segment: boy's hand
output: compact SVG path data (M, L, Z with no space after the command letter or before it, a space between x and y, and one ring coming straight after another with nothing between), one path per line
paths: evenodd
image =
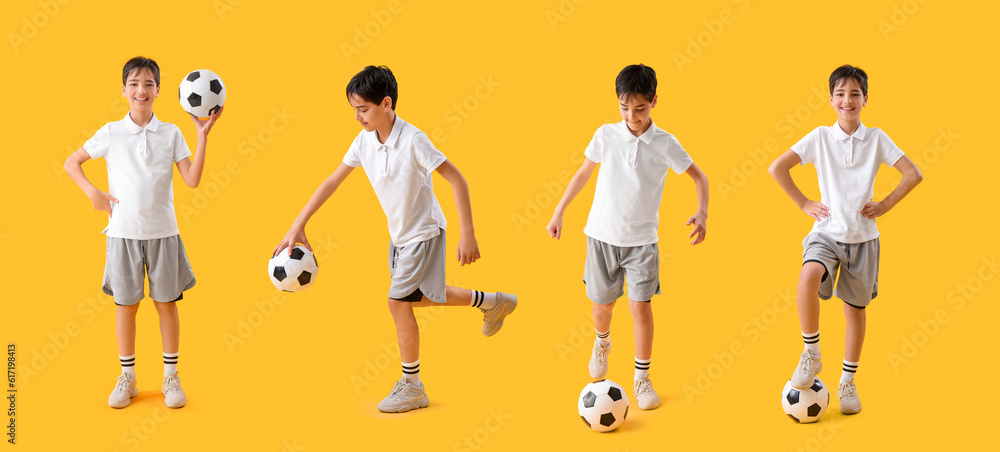
M688 238L694 237L697 233L697 238L691 242L692 245L696 245L704 241L707 231L707 214L703 212L698 212L687 220L686 225L695 225L695 226Z
M111 203L119 203L118 199L105 192L98 190L94 190L87 196L92 200L93 209L107 212L110 218L112 214L112 210Z
M819 202L808 200L806 200L801 208L804 212L818 222L830 216L829 208L823 204Z
M192 119L195 124L196 129L199 136L207 136L210 131L214 125L221 115L225 107L221 107L218 111L214 113L208 118L203 120L192 116Z
M480 254L478 244L474 236L470 234L468 235L464 235L460 238L457 250L457 260L460 261L462 266L473 263L481 257Z
M864 217L870 219L874 219L883 215L889 210L882 202L867 202L861 212Z
M546 228L552 238L560 239L561 235L563 219L561 215L553 215L548 224Z
M279 245L273 251L272 256L276 256L278 253L287 248L289 255L296 244L303 244L309 251L313 251L313 250L306 237L304 229L293 226L286 234Z

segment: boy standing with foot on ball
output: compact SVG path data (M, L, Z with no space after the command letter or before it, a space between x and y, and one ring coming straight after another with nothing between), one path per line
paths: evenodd
M768 171L799 208L816 221L803 242L802 266L797 291L797 307L805 348L791 378L792 387L803 389L809 387L822 368L819 346L819 298L829 299L834 295L841 299L846 320L846 335L843 368L837 391L842 414L856 414L862 409L854 378L858 369L866 327L866 308L878 294L878 280L880 245L875 219L885 214L907 195L923 178L919 170L881 129L864 127L859 117L868 100L868 76L861 68L845 65L836 69L829 78L830 102L839 119L834 125L817 127L774 161ZM792 166L811 163L816 167L821 198L819 202L808 199L796 185L790 175ZM902 180L890 194L880 201L873 201L875 174L883 163L902 173Z
M695 183L699 209L685 223L694 225L692 246L705 239L708 202L708 181L706 176L693 162L674 136L656 126L649 115L657 103L655 71L641 64L625 67L616 78L616 92L623 122L600 126L586 149L584 163L571 180L546 228L552 238L560 239L563 228L563 215L569 204L586 184L597 165L601 165L592 207L584 232L587 236L587 254L583 278L588 298L592 301L596 338L589 367L591 378L600 379L607 375L612 309L627 285L630 310L633 318L635 343L634 394L640 408L645 410L656 409L661 403L649 377L653 340L652 296L659 293L658 212L668 170L688 174Z
M198 187L203 172L208 134L221 114L221 109L205 120L193 118L197 134L197 149L193 160L183 136L177 126L159 121L152 111L152 105L159 93L160 73L157 62L137 56L127 62L122 73L122 92L130 106L129 113L121 120L106 124L64 163L65 170L90 199L94 209L109 213L109 223L103 232L108 236L103 291L113 297L117 308L115 326L122 372L109 398L109 407L125 408L138 393L134 366L136 362L135 353L136 316L140 302L144 297L144 281L147 274L151 298L158 314L163 346L164 375L161 387L167 407L180 408L187 403L177 372L179 345L179 319L176 301L183 299L183 292L195 286L195 278L180 237L174 210L172 181L174 165L187 186ZM91 183L81 169L84 162L102 157L106 160L109 192L103 192Z
M355 111L355 118L363 128L332 175L319 186L273 254L300 244L312 250L305 235L305 224L356 167L362 166L387 217L390 237L389 258L391 282L388 294L388 303L396 328L402 363L402 377L378 407L381 412L403 412L428 406L429 402L419 375L419 330L412 308L442 304L446 306L469 306L480 309L484 316L483 335L492 336L503 326L504 318L516 309L518 297L500 292L489 293L449 286L445 282L446 244L444 215L433 192L432 177L435 171L452 186L459 218L461 233L455 258L463 265L473 263L481 257L474 232L468 184L456 167L433 145L422 131L397 116L395 112L398 91L396 79L387 66L368 66L352 78L346 89L347 99Z

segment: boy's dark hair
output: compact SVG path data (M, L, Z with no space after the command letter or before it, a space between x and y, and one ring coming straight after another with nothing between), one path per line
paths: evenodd
M391 98L391 108L395 110L398 94L398 88L396 80L390 69L386 66L377 66L369 65L351 79L346 88L346 94L350 99L350 95L354 94L360 97L364 100L377 105L381 103L385 97Z
M863 70L856 66L844 65L834 70L829 79L829 84L830 94L832 95L836 87L842 80L851 79L857 81L864 96L867 96L868 86L868 76Z
M620 99L624 97L626 101L636 94L641 94L648 101L652 101L656 94L657 81L655 72L652 68L642 64L626 66L618 75L616 79L616 94Z
M138 56L129 60L124 66L122 74L122 84L125 85L128 77L130 75L135 71L140 71L143 69L148 69L153 75L157 87L160 87L160 70L158 65L154 60L140 56Z

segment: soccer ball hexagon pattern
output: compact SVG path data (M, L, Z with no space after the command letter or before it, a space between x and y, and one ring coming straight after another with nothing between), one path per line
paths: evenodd
M183 110L198 118L206 118L223 107L226 97L225 86L220 77L212 71L201 69L190 72L182 81L179 87L179 100Z
M604 379L587 384L581 393L578 403L578 411L585 424L592 430L599 432L607 432L615 430L626 419L629 403L626 394L622 387L613 381Z
M825 412L829 405L830 394L828 388L817 376L812 386L805 389L797 389L792 387L790 379L783 388L781 404L786 414L794 421L800 423L809 423L816 422Z
M269 278L274 286L279 290L291 292L296 292L309 287L314 283L318 270L318 266L312 252L300 245L296 245L289 256L287 250L283 250L269 260L268 267Z

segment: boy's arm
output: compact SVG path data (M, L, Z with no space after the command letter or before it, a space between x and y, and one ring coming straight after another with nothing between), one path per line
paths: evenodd
M695 214L687 220L686 225L694 224L695 226L689 238L696 236L698 237L690 244L696 245L704 241L707 231L707 215L709 196L708 178L705 174L696 164L692 163L684 173L688 175L693 179L695 184L698 202L698 208Z
M903 175L902 179L895 189L881 201L867 203L862 210L860 214L869 219L874 219L883 215L894 207L900 201L919 183L923 180L923 176L917 166L908 157L904 155L893 166Z
M207 143L207 136L217 120L222 114L223 107L213 114L208 119L202 120L192 116L197 132L197 145L193 164L189 158L185 158L175 163L179 172L186 185L192 188L196 188L200 183L204 166Z
M75 183L79 186L92 202L94 209L107 212L110 218L112 213L111 202L117 203L120 201L109 194L102 191L92 184L85 175L82 169L82 164L90 159L90 155L85 149L81 147L67 158L64 164L64 169Z
M274 250L272 255L276 255L287 247L289 255L296 244L302 244L312 252L312 248L305 235L305 226L313 215L336 190L352 171L355 168L342 163L338 167L316 190L294 221L292 226L279 244Z
M819 202L809 200L801 191L794 182L790 174L790 169L802 162L800 155L790 149L780 156L772 163L768 169L769 173L776 181L797 206L816 221L820 221L830 216L829 207Z
M575 198L587 183L598 163L593 161L586 157L583 163L569 183L546 228L552 238L556 238L557 240L561 238L563 215L570 202Z
M470 196L467 181L458 170L450 161L446 160L436 168L437 172L450 183L453 189L455 200L460 222L460 237L457 252L457 259L463 265L472 263L481 257L473 226Z

